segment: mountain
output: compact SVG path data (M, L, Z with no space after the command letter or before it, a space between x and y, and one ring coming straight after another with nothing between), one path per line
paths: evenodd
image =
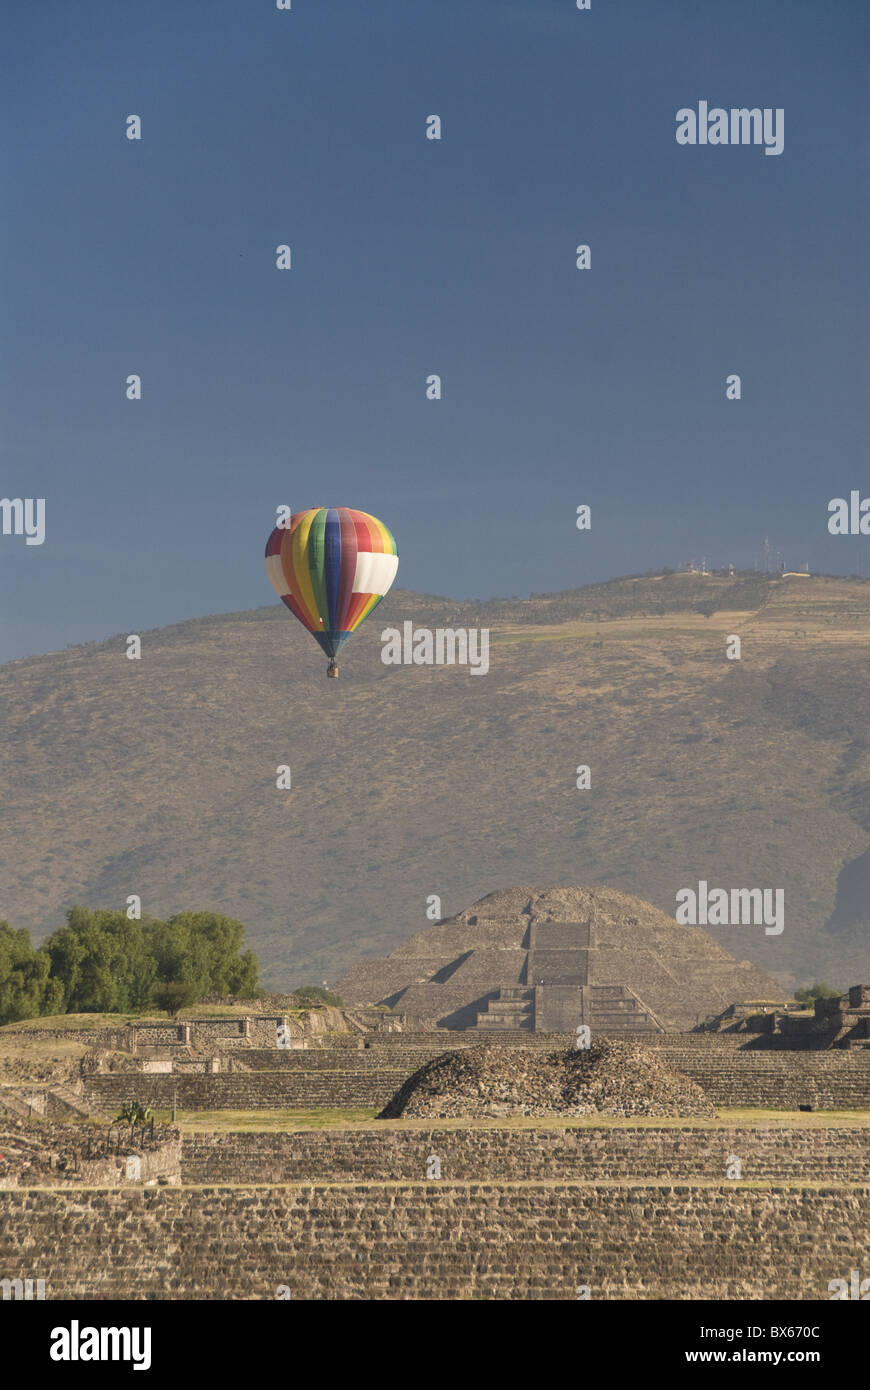
M870 975L870 756L867 713L870 582L829 578L662 574L522 599L470 604L394 590L343 651L339 681L325 681L325 661L311 637L279 606L201 619L142 634L142 660L127 660L124 636L0 666L7 735L2 788L5 858L0 885L1 915L41 936L59 924L70 903L120 906L137 893L147 914L212 907L244 920L270 987L331 979L363 955L384 957L412 933L483 895L519 882L604 885L638 896L673 916L676 893L683 887L783 888L785 931L768 936L762 926L704 927L737 960L748 959L785 986L822 976L839 989ZM490 669L382 664L380 633L407 620L424 627L490 627ZM726 636L742 638L741 660L726 659ZM276 788L278 766L292 768L292 789ZM591 767L591 788L577 790L579 765Z

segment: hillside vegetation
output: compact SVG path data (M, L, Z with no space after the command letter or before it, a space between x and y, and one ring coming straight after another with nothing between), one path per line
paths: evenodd
M708 929L738 959L749 958L787 986L820 978L853 980L870 975L870 761L867 710L870 583L855 580L666 575L620 580L558 595L467 604L399 591L391 593L342 654L340 680L326 682L324 660L311 639L279 606L199 620L144 634L142 660L127 661L123 637L0 667L9 756L2 787L5 845L0 907L10 923L41 935L57 928L72 903L121 909L132 892L152 917L205 907L243 922L270 989L337 976L361 954L383 955L426 925L430 894L446 916L492 890L518 883L610 884L673 913L677 889L706 879L712 886L785 888L786 927L778 938L755 926ZM492 629L490 671L482 677L461 668L382 665L380 632L407 619L425 626L484 625ZM742 660L726 661L725 638L742 636ZM275 787L279 765L292 768L292 791ZM592 768L591 790L575 787L579 764Z

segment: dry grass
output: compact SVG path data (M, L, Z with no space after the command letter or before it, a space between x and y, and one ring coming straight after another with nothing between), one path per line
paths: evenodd
M358 1129L431 1131L438 1129L472 1130L593 1128L668 1129L766 1128L775 1129L870 1128L870 1111L789 1112L756 1109L720 1110L715 1119L655 1118L628 1118L597 1116L540 1118L523 1116L492 1119L461 1119L377 1120L375 1110L355 1109L316 1110L289 1109L262 1111L179 1111L176 1122L183 1133L272 1132L290 1132L323 1129ZM169 1120L170 1112L156 1110L155 1115L161 1121Z
M54 1030L59 1029L75 1031L83 1031L113 1027L120 1027L135 1021L142 1021L144 1016L132 1014L96 1013L94 1014L65 1014L40 1017L4 1025L0 1029L0 1039L19 1033L25 1033L45 1029ZM34 1047L38 1040L33 1040Z
M214 1133L245 1132L291 1132L295 1131L363 1127L365 1122L373 1120L377 1112L372 1109L349 1108L332 1110L322 1109L235 1111L178 1111L175 1123L184 1135L200 1132ZM171 1111L155 1110L155 1118L161 1122L171 1122Z
M0 1083L24 1085L29 1084L48 1084L74 1079L79 1073L79 1060L88 1050L87 1045L70 1040L27 1039L26 1035L0 1035Z
M870 584L842 579L770 582L759 575L740 588L718 577L667 576L625 581L539 599L475 605L392 592L347 649L340 682L325 682L322 659L308 636L281 608L203 619L147 634L143 662L127 662L122 639L9 664L0 673L15 774L1 788L6 869L0 892L10 923L40 931L59 925L66 904L119 905L134 890L156 916L213 906L246 922L270 990L330 979L362 954L383 955L425 925L426 896L437 890L446 916L495 889L517 883L607 883L673 914L676 889L704 876L713 884L782 886L786 896L786 931L777 939L751 928L713 930L726 950L775 976L785 989L822 977L841 990L870 971L868 890L838 931L826 932L842 866L865 855L870 829L870 759L866 745L866 656L870 625ZM428 626L489 625L493 643L491 671L479 679L458 668L383 667L379 632L407 618ZM728 629L744 636L742 661L726 661L723 640ZM276 791L273 768L290 761L294 791ZM580 761L593 769L592 791L578 793L573 771ZM725 605L709 619L693 610L700 601Z

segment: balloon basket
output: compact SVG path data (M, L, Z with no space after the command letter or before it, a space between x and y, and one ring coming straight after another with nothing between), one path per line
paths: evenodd
M327 677L337 679L339 676L339 670L338 665L333 661L330 662L327 672Z

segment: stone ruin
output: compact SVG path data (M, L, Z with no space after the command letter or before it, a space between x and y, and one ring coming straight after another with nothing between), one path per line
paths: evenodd
M806 1006L797 1002L771 1007L754 1004L734 1004L704 1025L707 1031L756 1035L760 1043L795 1048L857 1050L870 1051L870 985L857 984L842 995L816 999L812 1016L807 1015Z
M687 1030L738 1000L782 1000L782 988L747 961L739 962L700 928L682 925L641 899L608 888L518 887L488 895L464 911L412 937L384 959L366 959L351 967L335 987L347 1004L382 1004L413 1018L436 1020L439 1027L499 1032L573 1032L578 1024L587 1024L595 1034L634 1035Z
M701 1088L660 1057L633 1042L602 1040L583 1050L549 1052L493 1046L448 1052L430 1061L405 1082L378 1118L469 1118L519 1116L587 1116L591 1115L714 1118L717 1112Z

